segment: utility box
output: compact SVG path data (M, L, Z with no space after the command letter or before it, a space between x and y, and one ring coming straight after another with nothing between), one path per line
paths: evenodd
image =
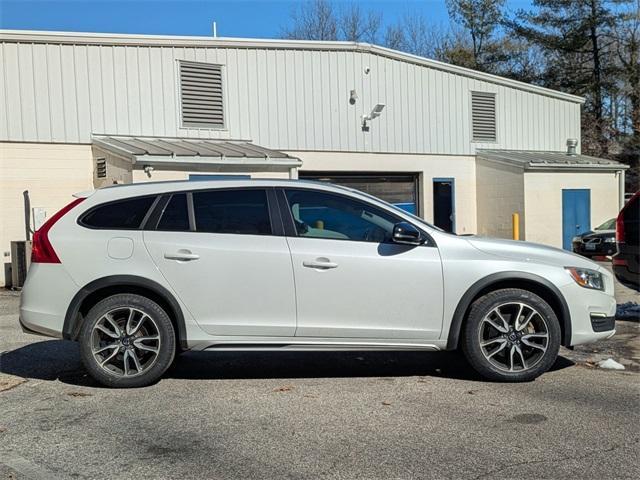
M11 241L11 268L12 288L22 288L25 282L31 258L32 242L30 241Z

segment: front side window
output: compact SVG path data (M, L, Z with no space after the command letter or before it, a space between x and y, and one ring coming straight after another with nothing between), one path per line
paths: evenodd
M392 215L367 203L339 195L309 190L287 190L286 195L291 211L298 236L303 237L360 241L380 243L391 241L394 226L399 220Z
M270 235L272 231L266 192L260 189L247 189L245 190L225 190L199 191L193 192L193 202L195 221L196 232L256 235Z
M125 230L138 229L154 201L156 196L148 196L119 201L111 202L90 210L79 222L83 225L91 228L102 229L123 229Z

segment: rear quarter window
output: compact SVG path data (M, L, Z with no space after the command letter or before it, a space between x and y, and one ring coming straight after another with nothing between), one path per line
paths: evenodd
M80 224L87 227L97 229L121 229L128 230L140 228L142 222L155 200L156 196L149 196L111 202L93 208L80 219Z
M185 192L172 195L170 200L164 210L161 217L156 230L167 231L189 231L190 229L187 200Z

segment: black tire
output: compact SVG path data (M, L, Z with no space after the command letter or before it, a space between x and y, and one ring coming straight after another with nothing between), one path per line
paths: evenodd
M531 381L549 369L554 363L558 354L561 338L561 331L558 319L554 311L547 302L530 291L514 288L497 290L484 295L473 303L463 328L462 349L470 365L486 379L504 382L520 382ZM511 328L505 333L494 328L486 318L499 319L494 312L496 308L502 309L502 315L508 324L514 324L519 314L517 304L525 304L524 312L535 310L536 314L532 314L532 318L524 333ZM527 365L527 352L531 353L530 365ZM529 347L531 343L539 344L539 347ZM502 356L505 362L504 367L500 366ZM546 328L546 343L542 332ZM518 335L524 335L526 345ZM499 326L506 329L503 322L499 322ZM501 346L503 351L493 352ZM536 325L541 330L536 334ZM527 335L532 329L534 334ZM525 318L524 313L519 318ZM544 352L541 347L547 347Z
M79 337L81 360L90 375L101 384L109 387L124 388L142 387L154 383L162 376L172 363L176 352L176 341L174 327L168 315L157 303L143 296L132 294L117 294L102 300L92 307L84 320ZM127 340L128 347L119 346L107 351L105 357L117 350L113 362L121 362L120 357L126 349L134 351L135 340L141 340L140 329L146 329L151 332L147 338L158 337L157 343L153 340L149 343L142 343L143 346L152 347L158 353L150 353L146 350L136 350L143 358L148 358L146 367L143 363L142 368L129 376L125 376L124 372L120 372L103 368L93 350L96 346L97 337L101 332L94 333L94 328L99 322L104 322L105 315L110 312L116 312L112 317L122 311L126 313L127 309L136 311L139 318L148 317L145 324L138 328L137 334L128 337L131 341ZM123 330L120 340L109 335L106 339L115 344L122 345L122 340L127 332ZM127 366L131 365L133 359L126 359ZM135 366L140 360L136 356Z

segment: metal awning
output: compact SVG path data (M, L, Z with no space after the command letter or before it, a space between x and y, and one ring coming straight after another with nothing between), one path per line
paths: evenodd
M92 136L92 144L99 149L128 160L139 167L150 166L168 169L201 169L227 171L280 171L300 167L302 164L301 160L285 153L256 145L247 140L229 140L182 138L113 136Z
M486 150L482 149L477 151L477 157L485 160L508 164L520 167L526 170L545 170L582 171L586 170L613 171L625 170L630 167L628 165L612 160L578 154L572 155L565 152L547 151L528 151L506 150Z

